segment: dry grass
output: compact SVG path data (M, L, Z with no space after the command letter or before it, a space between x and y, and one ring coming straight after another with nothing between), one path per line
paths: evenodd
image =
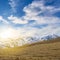
M52 40L48 41L40 42L28 45L27 45L20 47L10 48L0 49L0 60L60 60L60 38L59 38Z

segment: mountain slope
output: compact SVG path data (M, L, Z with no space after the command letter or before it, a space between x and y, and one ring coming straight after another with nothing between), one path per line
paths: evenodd
M5 41L0 39L0 48L9 47L21 46L26 44L30 44L41 41L46 40L50 40L58 37L60 37L54 34L50 34L50 35L39 36L39 35L30 36L17 38L13 39L9 38L5 40Z
M20 47L10 48L0 49L0 60L4 60L2 59L9 60L60 60L60 38L56 38L56 39L45 41L34 43L29 45L25 45Z

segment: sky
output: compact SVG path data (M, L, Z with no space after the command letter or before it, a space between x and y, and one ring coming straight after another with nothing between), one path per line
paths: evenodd
M12 32L15 39L18 35L18 37L25 36L23 37L31 36L35 36L36 35L42 37L46 35L54 35L52 34L59 35L60 37L60 0L0 0L0 33L4 31L2 30L10 31L11 30L15 32Z

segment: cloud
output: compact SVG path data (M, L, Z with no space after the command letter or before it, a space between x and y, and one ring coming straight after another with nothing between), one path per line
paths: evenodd
M28 22L27 21L20 18L16 17L12 15L9 17L7 18L15 24L27 24Z
M59 24L60 22L60 18L52 15L54 14L59 11L60 11L60 7L57 8L53 6L48 6L50 5L46 6L45 5L44 6L45 2L44 0L37 0L39 1L34 1L30 4L28 6L24 7L23 11L25 12L25 16L23 16L24 19L28 21L32 20L36 20L35 21L36 26L37 24L42 25L40 24L44 25L42 24L48 24L48 25L52 24L56 25L54 24ZM58 23L58 21L59 21L59 22Z
M17 2L18 1L13 0L9 0L9 4L11 8L11 9L13 12L14 14L16 12Z
M0 17L0 22L5 23L3 24L8 24L10 23L1 16Z
M37 1L35 0L35 1L33 1L32 3L25 7L24 7L23 11L25 12L25 16L22 17L26 20L28 21L30 21L30 20L35 20L35 23L34 24L30 24L31 27L35 25L37 25L40 26L46 24L48 25L45 27L40 28L40 29L36 28L39 29L37 30L38 32L36 32L38 34L39 32L40 36L42 35L43 36L48 34L57 34L57 32L59 32L60 29L59 29L60 27L59 27L60 25L59 24L60 24L60 18L53 15L53 14L57 13L58 11L60 11L60 7L50 6L48 5L48 6L45 5L45 1L44 0L39 0ZM34 29L35 27L33 27ZM28 26L27 26L28 27ZM38 30L39 30L39 31Z
M51 24L56 23L54 24L59 23L60 22L59 19L60 21L60 18L56 17L53 16L53 14L59 11L60 11L60 8L59 7L57 8L53 6L48 6L50 5L46 6L45 5L44 6L45 2L44 0L38 0L36 1L37 0L34 1L30 4L29 5L24 7L23 10L25 13L25 15L19 18L14 16L11 16L7 18L13 22L13 23L18 24L25 24L29 23L30 20L35 20L35 24ZM10 0L13 1L15 0ZM14 5L13 4L13 6L14 6ZM59 22L58 22L58 21L59 21Z
M23 31L24 33L20 34L23 35L25 35L26 37L25 32L27 34L27 36L30 35L30 34L33 35L37 34L41 36L43 36L49 34L58 34L59 30L60 30L59 25L60 27L60 18L58 17L53 16L53 14L59 11L60 9L59 7L57 8L53 6L48 6L50 5L46 6L45 5L44 6L45 2L44 0L37 0L39 1L36 0L34 1L30 4L29 5L24 7L23 11L25 12L25 15L21 17L20 18L12 15L8 17L8 21L9 19L12 23L17 24L23 24L21 25L25 24L25 26L24 27L20 29L20 26L18 30L22 30L19 32ZM37 25L39 26L43 25L46 24L48 25L41 28L33 27ZM31 23L29 26L29 21L32 21L30 20L34 20L34 23ZM12 1L13 0L11 0L11 1ZM33 32L34 32L34 33L33 34Z
M10 47L14 47L14 45L20 46L26 43L28 43L37 42L35 40L39 41L40 39L41 38L48 35L52 35L56 33L58 35L60 35L59 32L60 32L60 28L55 29L50 26L46 27L42 29L32 28L33 27L26 28L28 27L23 28L15 29L11 27L6 28L8 33L10 31L12 33L10 38L5 40L6 39L2 40L1 39L0 37L0 46L2 47L6 47L7 45L7 43ZM33 40L29 39L32 38L31 37L35 39ZM3 31L3 30L2 29L2 31ZM4 29L4 31L5 31L5 30ZM2 33L2 32L1 31L1 33ZM5 41L5 42L4 43L4 41Z
M52 6L48 6L50 5L46 6L45 5L44 6L45 2L44 0L37 0L39 1L34 1L30 4L28 6L24 7L23 11L28 15L30 16L31 15L38 15L42 14L40 15L44 14L46 17L46 15L49 16L57 12L58 11L60 11L60 7L59 6L56 10L56 7Z
M29 5L24 7L23 10L25 13L25 15L19 18L14 16L11 16L7 18L10 20L12 20L10 21L16 24L25 24L25 27L30 27L35 28L37 27L32 27L37 25L40 26L46 24L47 24L47 26L48 28L47 29L46 31L49 32L47 31L49 29L51 29L52 32L53 29L55 27L59 27L60 22L60 18L58 17L56 17L52 14L54 14L59 11L60 11L60 7L56 8L55 6L48 6L50 5L46 6L45 3L45 2L46 1L42 0L35 1L37 0L34 1L30 4ZM29 26L29 21L31 20L35 20L33 24L32 22ZM46 27L43 27L38 30L41 30L46 28ZM53 27L53 28L51 28L50 27L50 26ZM58 30L58 29L57 28L57 30Z

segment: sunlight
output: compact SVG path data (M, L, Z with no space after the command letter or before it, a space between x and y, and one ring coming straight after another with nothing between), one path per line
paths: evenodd
M6 39L6 38L10 38L12 36L12 32L10 30L8 31L3 31L1 34L1 38Z
M0 38L6 40L4 39L14 38L15 35L15 31L13 29L9 28L5 29L3 29L0 34Z
M6 28L1 29L0 32L0 44L4 47L8 46L13 47L14 47L14 45L18 44L16 42L18 41L15 39L21 38L21 35L18 30L8 27L9 28L4 29ZM20 43L22 43L21 41Z
M5 28L7 29L3 28L0 32L0 41L4 41L2 42L7 41L9 41L11 39L15 40L16 39L20 37L18 36L22 37L21 36L18 30L11 28Z
M27 37L32 36L34 34L30 33L31 31L29 32L28 30L26 33L24 29L19 29L19 30L18 29L14 29L15 28L7 27L7 28L3 28L0 30L0 43L3 46L9 45L10 47L15 45L18 44L19 47L21 45L28 42L28 40L26 40L27 39ZM23 39L25 42L23 42ZM33 32L34 33L35 31ZM26 40L26 41L25 40ZM23 43L22 42L23 42Z

